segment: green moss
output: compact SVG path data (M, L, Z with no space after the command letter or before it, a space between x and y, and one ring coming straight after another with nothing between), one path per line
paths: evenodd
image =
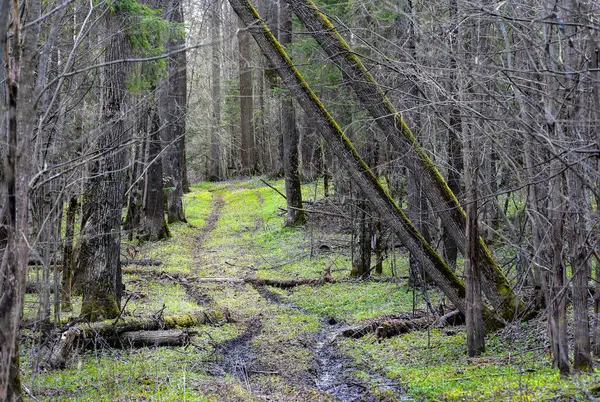
M120 309L115 297L114 296L100 290L96 290L91 292L92 293L83 300L80 316L89 321L97 321L103 319L109 319L117 317L119 315Z

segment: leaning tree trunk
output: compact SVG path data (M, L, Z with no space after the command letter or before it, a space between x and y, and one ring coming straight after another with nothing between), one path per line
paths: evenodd
M405 154L403 161L411 171L417 172L422 181L427 196L431 206L440 218L443 225L463 254L467 253L466 224L465 214L457 199L425 151L372 76L334 27L311 0L287 0L295 13L329 56L332 62L341 69L348 84L352 86L361 101L371 114L396 150ZM482 240L479 240L478 255L483 275L482 288L493 306L505 318L510 319L525 308Z
M104 68L101 84L101 121L106 122L104 129L96 140L95 148L101 153L107 152L105 156L92 162L90 167L89 178L85 188L79 253L77 261L78 269L82 274L82 285L83 297L81 315L85 319L93 321L103 318L112 318L118 316L121 296L121 267L120 262L121 216L125 186L126 147L127 132L124 119L125 114L126 78L126 64L109 64ZM108 11L103 18L102 34L106 44L105 63L109 63L126 58L130 54L129 43L123 28L123 15Z
M265 55L276 69L286 87L292 92L307 114L311 116L321 128L320 133L328 143L339 160L352 176L364 195L371 203L374 210L393 227L400 240L419 260L423 267L436 283L461 312L466 312L464 285L432 247L420 234L382 186L354 148L337 123L329 113L295 67L289 57L249 2L244 0L229 0L232 7L245 24L252 27L251 33ZM484 313L491 318L489 310ZM489 325L499 324L496 320Z

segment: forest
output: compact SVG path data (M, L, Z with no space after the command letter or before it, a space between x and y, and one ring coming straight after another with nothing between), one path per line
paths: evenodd
M600 399L600 215L600 3L593 0L435 0L0 0L0 381L0 402L27 401L579 401Z

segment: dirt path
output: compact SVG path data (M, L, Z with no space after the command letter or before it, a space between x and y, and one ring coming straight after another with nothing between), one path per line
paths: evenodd
M216 377L237 379L242 387L255 396L257 400L356 401L376 401L384 399L371 394L369 386L354 378L351 362L338 350L335 338L343 324L331 318L305 311L295 306L279 293L266 286L246 285L223 283L211 285L193 283L193 276L179 281L190 297L200 304L228 303L237 305L232 312L238 319L237 327L240 335L215 346L217 356L210 371ZM233 264L229 261L218 261L218 251L206 246L206 239L217 226L222 214L232 210L231 205L227 205L223 193L215 192L210 213L206 219L206 225L198 229L194 241L194 257L197 268L207 263L211 257L210 265L224 264L224 269L235 269L235 276L239 278L255 275L256 271L249 271L247 266ZM263 252L255 239L267 227L261 214L248 218L251 232L257 234L248 242L236 242L238 256L245 256L245 261L260 260L258 253ZM316 324L315 328L297 334L293 325L299 318L303 321L310 320ZM263 208L266 199L259 190L250 192L257 197L258 208ZM403 390L384 386L395 395L403 395ZM305 356L299 362L293 363L297 356ZM231 235L242 237L244 231ZM219 300L225 294L231 294L228 298ZM246 304L239 300L250 300Z
M211 208L211 212L206 219L205 224L199 231L195 239L195 249L198 256L202 255L201 250L204 245L207 235L215 229L223 208L225 204L223 197L220 193L216 192L212 201Z

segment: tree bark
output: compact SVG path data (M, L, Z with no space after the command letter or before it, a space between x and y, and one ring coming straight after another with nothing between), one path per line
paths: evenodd
M306 219L303 208L301 186L299 172L299 134L296 125L296 116L292 94L285 93L282 98L281 110L282 126L281 134L283 137L283 155L285 182L285 186L287 205L287 215L285 221L285 226L298 226L306 223ZM285 47L291 46L293 29L291 9L286 2L280 2L279 29L281 45Z
M63 253L63 264L61 290L61 309L64 311L72 311L71 295L72 289L72 284L74 252L73 246L76 215L79 205L78 200L76 196L71 196L67 210L65 228L65 233Z
M121 217L126 179L124 173L127 149L124 145L127 139L124 120L126 88L125 81L127 73L125 64L111 64L104 68L101 85L101 121L108 123L96 141L95 148L101 152L108 152L106 156L92 162L85 191L82 216L82 226L78 259L78 269L83 275L82 282L83 298L81 316L91 321L103 318L112 318L118 316L121 297L121 268L120 261ZM106 42L105 63L126 58L130 52L129 43L123 28L123 17L120 13L106 12L103 18L102 34Z
M28 185L31 177L34 157L30 152L35 112L34 98L34 76L36 68L35 64L38 43L39 25L34 25L27 32L27 40L21 40L21 18L25 21L32 21L38 18L41 7L41 1L32 1L21 16L18 1L0 0L0 52L10 57L1 68L6 68L5 82L0 83L5 88L7 108L6 113L6 128L6 141L3 164L3 191L5 198L1 219L4 223L5 239L5 246L0 265L0 322L0 400L14 401L21 399L21 391L18 350L19 328L24 300L24 292L29 254L28 232L29 190ZM8 20L10 14L12 20L10 46L8 42ZM10 54L6 46L11 48Z
M424 268L447 296L461 312L466 312L464 285L417 230L381 185L344 134L339 126L304 80L280 45L252 6L245 0L229 0L232 7L247 26L251 27L251 33L265 55L276 69L286 87L292 92L307 114L313 117L321 128L320 133L332 148L333 152L352 176L364 195L371 203L373 209L380 213L381 217L389 222L394 229L400 240L411 252L417 256Z
M164 150L162 159L163 165L163 171L167 184L167 209L168 223L181 222L186 222L183 206L183 169L185 156L183 152L186 126L185 122L187 110L187 82L186 51L179 51L170 58L168 65L168 77L159 84L159 105L161 124L161 138ZM177 24L183 23L182 5L180 0L166 0L162 16L169 22ZM173 27L166 46L168 52L175 52L185 45L185 39L180 37Z
M208 176L209 181L217 181L221 180L221 147L220 143L221 139L220 131L221 121L221 68L220 64L221 34L221 0L213 0L211 8L211 22L212 62L211 66L212 84L211 88L212 100L212 124L209 167Z
M240 107L241 159L243 174L251 174L255 168L254 132L253 117L253 91L252 78L250 37L243 24L238 32L239 54L239 99Z
M371 246L372 220L367 209L367 202L361 199L354 207L355 211L353 215L354 225L354 240L352 245L353 249L352 268L349 275L353 277L365 278L370 274L371 258Z
M467 337L467 349L469 357L474 357L479 355L485 351L485 335L482 311L483 303L481 291L481 275L477 251L479 238L478 221L478 182L479 166L480 162L479 157L479 150L475 149L474 140L471 135L466 139L467 143L465 156L466 176L465 180L468 187L468 195L466 237L469 243L469 247L465 262L466 291L467 299L466 327Z
M341 69L348 83L352 86L361 101L368 110L397 151L405 154L403 161L411 171L416 173L421 179L428 199L434 211L440 218L442 223L463 254L467 255L466 222L465 213L458 201L425 151L366 68L329 21L319 10L311 0L287 0L295 13L336 65ZM505 319L511 319L524 309L524 305L512 289L507 279L482 240L479 240L478 255L483 275L482 282L483 290L494 307Z
M162 165L160 159L160 155L162 148L160 137L160 120L158 115L158 111L153 106L148 110L151 120L150 131L148 134L148 148L146 180L145 179L146 186L144 196L143 239L150 241L156 241L167 238L171 236L167 223L165 219L163 185L162 179L163 179Z

